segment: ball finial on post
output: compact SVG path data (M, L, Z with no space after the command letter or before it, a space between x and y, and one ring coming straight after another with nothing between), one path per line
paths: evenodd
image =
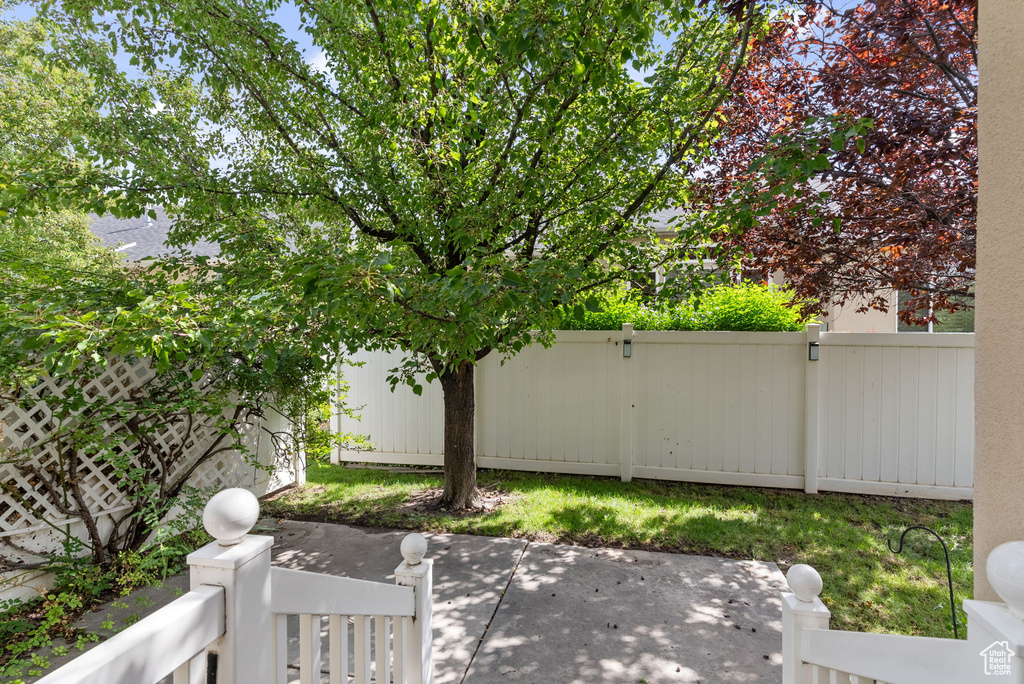
M811 566L804 564L796 564L791 567L786 574L787 581L792 592L801 603L813 603L815 598L819 596L823 588L823 584L820 574Z
M216 539L220 546L225 547L239 544L259 519L259 503L254 494L243 488L229 488L221 491L214 495L203 509L203 525L207 532Z
M427 542L423 535L416 533L411 533L405 537L401 543L400 551L406 563L410 566L414 566L420 564L427 550Z
M986 562L986 573L988 581L995 591L1006 604L1011 614L1018 619L1024 621L1024 541L1012 541L1001 544L990 552Z

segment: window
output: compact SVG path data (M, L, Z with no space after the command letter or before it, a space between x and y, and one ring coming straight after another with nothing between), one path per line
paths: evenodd
M924 325L909 325L902 320L898 320L898 332L974 332L974 308L961 310L953 313L942 312L937 316L940 320ZM909 293L899 292L899 311L904 310L910 298Z

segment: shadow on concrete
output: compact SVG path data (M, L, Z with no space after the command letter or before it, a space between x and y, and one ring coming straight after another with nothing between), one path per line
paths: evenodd
M564 684L603 682L777 682L781 680L781 605L778 594L787 585L776 564L651 552L588 548L534 543L528 546L508 592L465 680L470 684L559 682ZM598 506L576 507L555 513L560 523L574 528L582 522L599 530L603 522L621 527L613 512ZM701 523L690 519L681 525Z

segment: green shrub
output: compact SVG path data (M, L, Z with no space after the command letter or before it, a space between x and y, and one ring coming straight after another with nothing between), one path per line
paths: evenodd
M668 313L662 308L657 308L643 303L636 298L630 297L628 292L624 290L597 297L600 309L596 311L585 310L583 321L574 317L570 311L563 312L561 329L574 330L605 330L620 329L623 323L632 322L635 329L654 330L668 329Z
M795 300L793 293L789 290L750 283L743 283L739 285L718 286L710 289L702 294L694 309L691 330L728 331L800 331L809 318L801 314L801 302Z
M792 292L786 289L751 283L743 283L738 285L719 285L694 295L688 301L664 304L644 301L623 290L598 297L599 311L585 311L582 320L572 315L570 307L563 312L561 328L568 330L619 330L624 323L633 323L635 330L720 331L799 331L809 319L801 313L801 302L796 300Z

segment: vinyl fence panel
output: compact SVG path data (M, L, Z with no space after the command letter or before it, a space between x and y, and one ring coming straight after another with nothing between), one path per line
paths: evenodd
M825 380L822 390L822 454L819 471L821 488L874 494L969 497L973 483L973 434L974 428L973 381L974 335L969 333L932 334L922 333L834 333L822 335L822 362Z
M506 360L493 353L479 364L476 373L476 448L480 467L733 484L940 498L970 498L973 481L973 334L902 334L818 333L815 325L800 333L634 332L629 325L620 331L563 331L550 349L535 345ZM401 353L374 351L354 355L361 366L346 371L352 388L346 401L362 415L360 420L337 416L338 431L368 434L376 449L373 453L339 452L336 460L439 466L443 459L443 396L438 382L425 384L421 397L402 384L391 393L386 377L402 360ZM808 343L820 339L820 361L809 360ZM624 356L624 340L630 341L630 357ZM804 474L807 461L818 466Z

